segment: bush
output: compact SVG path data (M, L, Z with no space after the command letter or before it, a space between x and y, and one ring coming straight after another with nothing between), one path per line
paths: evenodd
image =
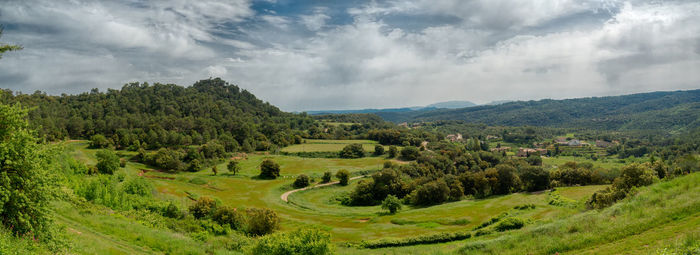
M96 166L100 173L109 174L113 174L119 167L120 161L119 163L119 158L113 151L109 150L101 150L96 153L97 161L98 162Z
M231 229L240 229L243 224L243 219L242 214L238 213L236 209L227 206L217 207L212 216L212 219L216 222L222 225L229 225Z
M393 158L397 156L398 151L396 146L392 145L390 147L389 145L388 156L391 158Z
M494 227L496 231L502 232L507 230L518 229L522 228L525 224L525 223L522 219L513 217L511 218L507 218L503 220Z
M373 154L376 156L379 156L384 154L385 153L384 146L380 145L375 145L374 152Z
M405 146L401 151L401 158L404 160L415 160L420 156L420 152L418 148L411 146Z
M332 177L332 173L327 171L328 172L324 172L324 174L322 178L322 183L327 183L331 181Z
M310 180L309 176L302 174L300 174L295 180L293 184L294 187L297 188L302 188L307 186L310 184Z
M410 194L410 200L412 204L417 205L430 205L439 204L445 202L449 198L450 190L444 180L440 180L436 181L433 181L422 185L415 190Z
M332 254L332 248L330 234L317 229L312 228L310 229L299 229L292 232L275 234L261 238L245 253L249 254L291 255L315 255Z
M275 179L280 176L280 166L276 163L270 159L266 159L261 163L260 167L261 173L260 172L260 177L266 179Z
M183 215L179 208L173 203L171 201L163 210L162 215L166 217L171 218L177 219L182 217Z
M122 185L123 190L127 193L137 195L144 197L150 197L152 193L153 185L148 181L140 177L134 177L136 178L131 178L124 182Z
M540 167L526 167L522 169L522 173L520 174L520 178L523 184L525 190L532 192L532 191L536 191L548 189L550 186L550 176L547 171Z
M208 216L213 213L216 208L216 202L212 199L208 197L200 197L195 204L194 204L189 207L189 211L195 218L200 219Z
M279 228L279 224L280 220L276 212L272 211L271 209L265 208L260 209L258 208L250 208L246 210L247 216L247 232L252 235L262 235L271 234L275 230Z
M109 147L110 143L109 141L104 135L100 134L95 134L97 135L93 135L90 139L89 146L90 148L99 149L105 148Z
M365 156L365 152L361 144L349 144L343 148L339 154L340 158L361 158Z
M340 179L339 180L339 184L343 186L344 186L348 185L350 174L347 170L339 170L336 174L336 178Z
M392 195L389 195L383 200L382 205L382 209L387 210L392 214L396 213L396 212L402 208L400 201L396 196Z
M409 246L423 244L431 244L449 242L467 239L472 236L470 232L455 232L453 233L441 233L429 235L423 235L411 237L400 239L383 239L367 241L363 241L358 245L363 248L375 249L379 248L392 247Z

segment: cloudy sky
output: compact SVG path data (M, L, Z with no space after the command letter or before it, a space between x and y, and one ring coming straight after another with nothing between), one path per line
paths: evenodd
M519 100L614 95L652 91L700 88L700 3L696 0L680 1L493 0L329 1L249 0L205 1L92 1L70 0L63 1L5 0L0 7L0 23L6 27L0 42L21 44L25 50L5 54L0 62L0 87L28 93L40 90L53 94L86 92L93 88L119 88L127 82L140 81L170 83L188 86L198 79L221 77L288 111L412 106L450 100L467 100L478 103L500 100Z

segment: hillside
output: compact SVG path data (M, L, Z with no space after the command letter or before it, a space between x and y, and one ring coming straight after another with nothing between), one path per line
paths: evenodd
M512 102L499 105L489 105L470 107L458 109L443 109L405 114L377 114L391 122L416 121L455 120L493 125L520 126L524 125L562 127L578 127L615 130L662 129L670 130L683 130L694 127L700 126L700 90L688 90L690 91L657 92L605 97L599 97L557 100L548 99L536 101L524 101Z
M37 108L29 113L30 122L39 128L40 135L50 140L69 139L85 139L97 134L102 134L118 147L129 147L137 141L149 143L149 148L195 144L202 144L212 139L225 139L232 143L252 148L265 147L270 143L285 146L292 142L294 130L306 129L313 123L312 119L303 115L286 113L271 105L262 101L247 91L217 78L199 81L189 87L167 84L130 83L125 85L119 90L110 89L104 93L94 89L89 93L70 95L53 96L38 92L29 95L25 94L12 95L11 91L0 92L0 103L11 104L19 102L24 107L32 107Z

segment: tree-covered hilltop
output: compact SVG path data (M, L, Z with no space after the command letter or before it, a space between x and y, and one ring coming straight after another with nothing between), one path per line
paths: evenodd
M10 90L0 94L0 102L7 104L19 102L25 107L35 107L29 114L30 122L39 128L40 134L48 140L70 139L88 139L98 134L106 137L105 142L118 148L135 148L144 147L150 149L175 146L203 144L216 138L230 151L268 150L273 145L284 146L294 143L298 134L314 125L314 120L304 114L285 113L276 107L262 101L249 92L218 78L199 81L189 87L167 84L130 83L125 85L119 90L110 89L104 93L94 89L86 94L53 96L38 92L31 94L13 94Z
M684 130L700 126L700 90L644 93L619 96L599 97L558 100L521 101L507 103L499 105L487 105L456 109L450 109L427 111L418 111L408 114L379 115L387 120L395 122L412 121L462 120L471 123L481 123L489 125L516 126L529 125L533 126L572 127L614 130L647 130L651 129Z

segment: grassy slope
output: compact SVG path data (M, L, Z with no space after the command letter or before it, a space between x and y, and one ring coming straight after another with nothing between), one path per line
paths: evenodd
M379 144L375 141L369 140L324 140L306 139L305 143L294 145L289 146L280 150L283 152L337 152L341 151L344 147L350 144L358 143L362 145L363 149L367 152L373 152L375 145ZM387 151L389 146L384 146Z

